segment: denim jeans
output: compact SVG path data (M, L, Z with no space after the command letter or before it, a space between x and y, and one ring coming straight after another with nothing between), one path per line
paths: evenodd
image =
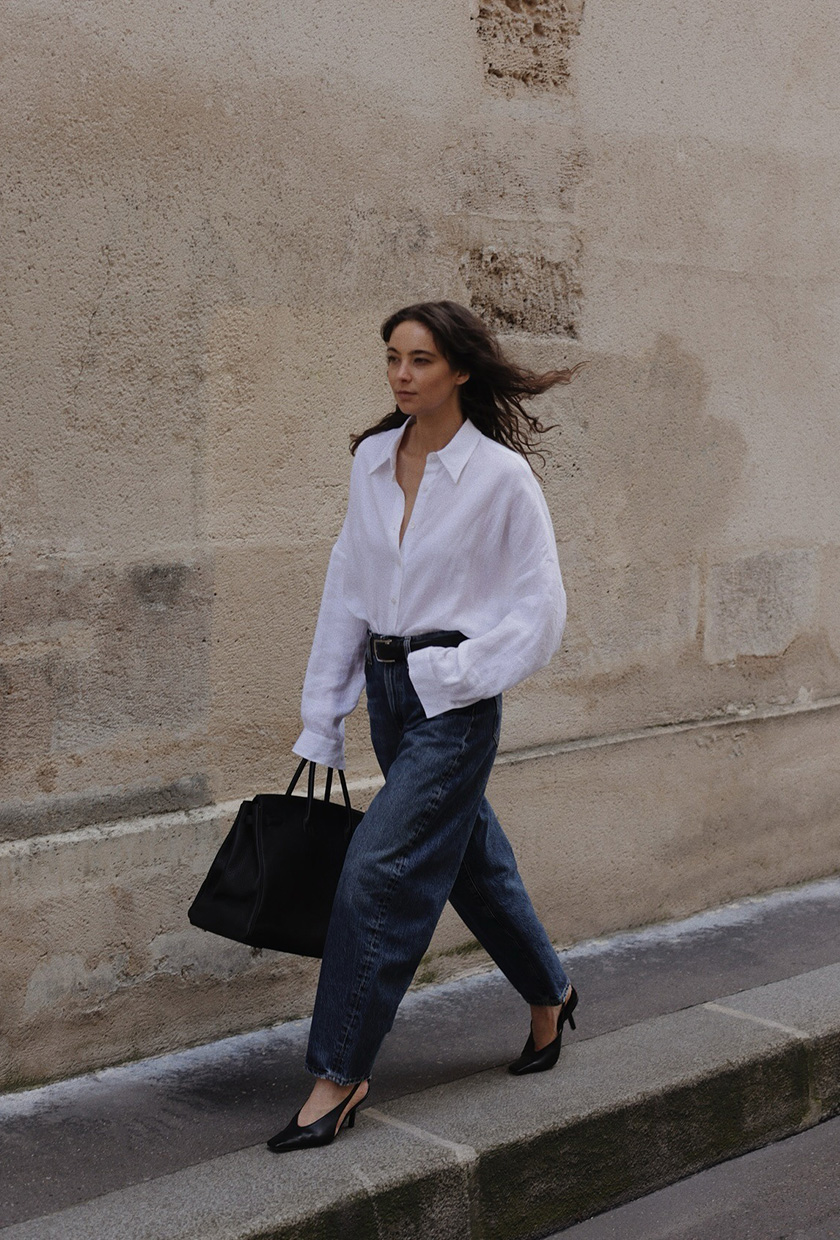
M343 1085L369 1077L378 1051L429 942L447 899L527 1004L558 1005L569 983L519 877L512 850L484 794L498 745L502 697L484 700L428 719L410 681L406 662L386 663L367 660L367 698L373 744L385 780L356 831L348 851L329 926L312 1021L306 1064L308 1071Z

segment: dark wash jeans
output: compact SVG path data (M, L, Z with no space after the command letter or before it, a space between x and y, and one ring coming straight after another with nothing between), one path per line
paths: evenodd
M368 661L366 668L367 698L373 744L385 780L356 831L346 859L330 923L313 1014L306 1066L313 1074L346 1085L369 1077L378 1051L429 942L447 900L528 1004L558 1005L569 983L519 877L512 849L484 795L497 748L501 718L501 695L428 719L410 681L406 664Z

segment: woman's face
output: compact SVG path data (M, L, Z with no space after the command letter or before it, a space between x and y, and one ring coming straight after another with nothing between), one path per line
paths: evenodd
M431 331L424 325L415 321L403 321L395 327L387 344L388 379L400 411L416 418L437 414L460 413L458 389L470 376L466 373L454 370L439 350Z

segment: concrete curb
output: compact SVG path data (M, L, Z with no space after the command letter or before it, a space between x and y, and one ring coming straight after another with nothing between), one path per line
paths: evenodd
M840 1112L840 964L647 1021L565 1047L558 1070L541 1076L515 1080L499 1069L397 1100L362 1112L355 1131L323 1150L274 1158L260 1145L59 1212L0 1230L3 1240L256 1240L458 1240L530 1240L669 1183L715 1163L806 1128Z

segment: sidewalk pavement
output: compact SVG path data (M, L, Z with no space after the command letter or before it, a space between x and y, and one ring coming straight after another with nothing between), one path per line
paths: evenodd
M517 1080L504 1071L527 1033L527 1011L495 971L415 992L407 998L378 1063L371 1094L354 1129L323 1150L272 1157L263 1143L299 1105L309 1085L301 1067L306 1021L0 1098L0 1238L7 1240L327 1240L332 1237L395 1240L540 1237L727 1158L811 1126L840 1111L840 880L828 880L673 923L578 946L562 955L581 997L576 1034L566 1031L559 1065L553 1072Z

